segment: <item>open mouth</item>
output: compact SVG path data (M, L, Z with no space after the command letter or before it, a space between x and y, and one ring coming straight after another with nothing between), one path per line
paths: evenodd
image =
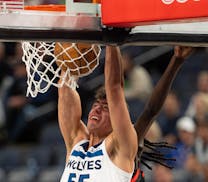
M99 118L96 116L91 116L90 119L93 120L98 121Z

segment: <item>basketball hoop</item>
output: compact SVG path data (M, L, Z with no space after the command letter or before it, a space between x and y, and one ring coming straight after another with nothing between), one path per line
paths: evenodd
M45 93L52 85L56 87L62 87L64 84L70 88L74 89L78 86L76 81L80 77L85 76L89 74L98 66L99 62L99 57L101 50L100 46L95 44L89 45L89 48L83 53L79 48L79 43L73 43L69 46L65 46L61 43L51 42L53 43L41 42L22 42L23 54L23 61L26 65L27 77L27 86L28 84L27 92L27 96L36 97L38 93ZM57 45L61 48L58 54L55 54L55 52ZM94 55L89 62L87 58L89 54ZM76 56L70 55L70 51L76 52ZM63 59L63 55L68 55L68 60Z
M23 55L22 59L26 66L27 76L28 77L27 82L28 86L27 91L27 96L36 97L38 93L45 93L52 85L56 87L61 87L65 85L73 89L77 88L77 78L85 76L89 74L98 66L99 62L99 56L101 52L101 46L93 44L74 43L60 42L22 42ZM62 12L66 11L65 5L39 5L35 6L25 6L24 10L41 11L47 11ZM82 48L79 46L82 45Z

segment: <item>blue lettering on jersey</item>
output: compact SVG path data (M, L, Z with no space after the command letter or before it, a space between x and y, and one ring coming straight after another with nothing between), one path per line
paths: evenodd
M89 179L89 177L90 179L89 174L82 174L84 175L80 175L79 180L79 182L84 182L84 179Z
M76 182L74 181L72 180L76 178L76 174L74 173L70 173L69 177L68 182Z
M82 175L78 176L78 182L86 182L83 180L88 179L90 178L90 175L88 174L80 174ZM76 180L77 175L75 174L77 173L70 173L69 177L68 182L76 182L73 180Z

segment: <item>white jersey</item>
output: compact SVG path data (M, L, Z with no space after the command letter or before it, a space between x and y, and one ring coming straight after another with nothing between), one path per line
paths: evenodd
M72 148L71 154L67 163L66 164L61 180L61 182L130 182L133 172L129 173L119 168L112 162L107 153L105 145L105 141L95 146L93 146L88 149L89 140L82 140Z

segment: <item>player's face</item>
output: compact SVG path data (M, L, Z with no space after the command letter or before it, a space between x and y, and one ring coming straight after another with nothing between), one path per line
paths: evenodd
M112 131L112 127L111 125L109 112L108 105L106 99L102 99L104 100L96 100L92 106L91 110L88 116L88 121L87 126L89 131L91 132L95 132L100 134L101 135L107 135Z

